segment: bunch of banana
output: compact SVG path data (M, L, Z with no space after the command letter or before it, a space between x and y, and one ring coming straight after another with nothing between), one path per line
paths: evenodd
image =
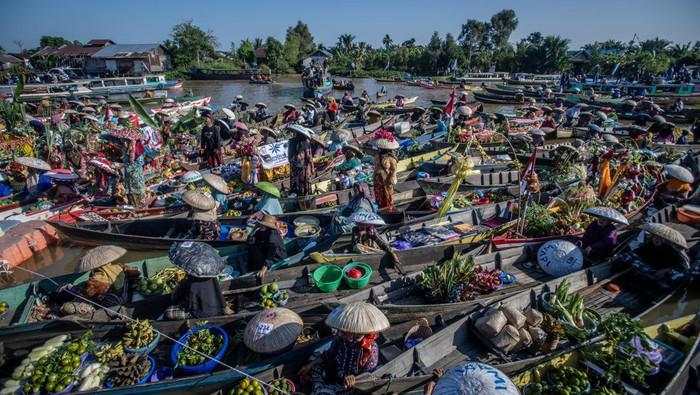
M150 344L155 339L155 332L149 320L137 320L127 323L127 330L122 339L124 346L132 349L136 349L144 347Z
M113 361L117 360L124 355L124 349L123 344L120 340L119 342L112 344L103 345L98 347L94 354L98 362L104 364Z

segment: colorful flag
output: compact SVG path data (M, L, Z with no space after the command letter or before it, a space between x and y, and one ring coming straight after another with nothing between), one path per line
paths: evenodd
M455 107L455 90L454 87L450 95L450 98L447 103L443 109L444 113L451 117L452 117Z

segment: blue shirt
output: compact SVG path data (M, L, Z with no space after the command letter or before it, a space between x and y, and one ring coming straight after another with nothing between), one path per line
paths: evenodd
M279 215L283 214L283 210L277 198L271 196L266 194L256 206L254 210L263 212L269 215Z

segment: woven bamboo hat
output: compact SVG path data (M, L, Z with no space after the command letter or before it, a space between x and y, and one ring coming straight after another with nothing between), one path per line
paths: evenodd
M612 208L608 207L594 207L584 210L583 212L592 216L605 219L621 224L628 225L628 220L618 211Z
M19 157L15 159L15 162L21 165L32 168L46 171L51 170L51 166L47 163L39 158L31 157Z
M663 239L673 244L682 248L687 249L688 247L687 242L682 234L676 230L666 225L658 223L647 223L643 225L642 229L650 234L654 235Z
M604 134L603 136L603 140L608 143L619 143L619 139L615 136L610 134Z
M261 225L269 228L276 229L277 227L277 220L274 216L267 214L263 214L262 218L256 222Z
M187 172L181 177L181 181L184 183L191 183L196 182L202 180L202 176L200 172L196 170L191 170Z
M216 206L216 202L209 195L199 191L186 191L182 196L182 200L187 204L192 207L196 209L206 211L214 209Z
M658 123L665 123L666 121L666 120L663 116L659 115L655 115L652 119L654 121Z
M364 154L362 150L358 147L354 145L348 144L343 147L343 150L347 150L352 151L356 153L360 156L363 156Z
M281 351L294 344L296 340L303 330L303 322L299 315L290 309L277 307L279 308L266 309L258 313L250 320L246 326L243 338L245 345L251 350L257 353L273 353Z
M227 184L224 179L220 176L215 174L207 173L201 177L211 186L218 191L224 194L229 194L230 190Z
M277 198L281 198L281 194L278 188L273 184L269 182L265 181L262 181L255 184L255 187L264 192Z
M279 133L274 129L269 127L264 126L259 129L262 132L266 132L271 135L275 137L279 137Z
M203 221L216 221L218 217L216 207L215 209L209 210L199 210L195 209L195 212L192 214L191 219Z
M389 328L390 324L386 316L376 306L362 301L358 301L336 307L328 316L325 321L328 326L344 332L355 334L366 334L376 332L380 332Z
M113 262L122 257L127 252L124 248L112 245L105 245L103 246L95 247L86 253L81 259L76 268L76 272L86 272L103 266Z
M687 169L681 166L672 164L664 165L664 170L668 176L675 179L683 182L692 183L694 182L694 178L691 172Z

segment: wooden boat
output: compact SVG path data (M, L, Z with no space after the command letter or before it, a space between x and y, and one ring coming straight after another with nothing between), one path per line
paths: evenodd
M204 242L218 248L236 246L242 246L245 241L217 240L196 240L184 238L193 225L193 221L185 218L157 218L152 219L94 222L87 222L72 224L57 222L49 222L54 226L66 237L75 242L90 245L110 244L119 245L129 249L140 250L167 250L172 243L191 240ZM222 219L219 224L234 227L246 227L247 218ZM292 214L283 214L278 219L288 223L289 235L293 235L293 220L300 215ZM324 230L328 227L331 219L329 215L315 214Z
M561 76L557 74L548 75L540 74L536 74L518 73L511 76L511 78L504 78L503 81L510 85L552 85L550 86L558 85L560 80Z
M432 370L436 368L449 368L467 359L480 361L492 365L507 374L529 368L548 358L550 354L538 355L527 357L520 355L507 356L494 354L481 340L473 327L473 322L484 311L478 311L451 324L372 372L357 376L356 386L360 391L374 393L403 392L421 385L430 379ZM501 303L522 309L537 302L538 298L545 292L552 291L564 280L568 280L571 285L570 291L581 294L587 307L592 309L604 316L609 313L621 311L636 316L655 307L670 297L670 292L659 295L648 295L648 291L635 286L630 268L614 277L611 263L604 263L547 282L503 300ZM622 288L620 292L613 294L603 287L613 280ZM566 343L559 346L559 350L575 348L576 344Z
M688 379L691 362L697 351L700 339L697 326L698 318L696 314L692 314L658 323L644 326L643 330L654 342L658 342L664 345L665 355L670 357L670 350L674 351L672 366L668 366L655 375L649 377L650 388L637 388L633 385L625 382L620 383L627 393L655 393L663 395L679 394L684 392L684 388ZM577 366L585 368L595 377L604 371L604 367L592 361L587 361L580 350L556 356L524 372L515 375L511 378L514 384L522 389L529 384L536 382L536 377L540 377L546 370L566 366ZM643 316L639 319L644 323L649 317ZM683 332L683 337L673 335Z
M484 191L505 188L509 190L509 192L517 194L515 190L510 190L514 186L519 182L519 171L515 170L506 171L483 172L469 176L465 178L459 188L460 191L470 191L479 190ZM449 176L445 177L433 177L421 179L417 181L426 193L433 193L446 192L450 187L454 180L454 176Z
M211 102L211 97L204 97L197 99L189 100L177 103L174 105L168 106L164 106L156 108L151 109L152 114L161 113L171 116L183 116L191 110L198 107L206 106Z
M32 206L21 206L20 203L15 203L0 207L0 220L14 220L22 222L25 222L33 220L46 220L58 214L72 211L78 207L85 199L79 198L67 203L55 204L47 208L32 208Z
M356 301L360 300L372 303L381 309L392 323L418 319L432 315L439 314L446 320L461 314L469 313L480 307L505 298L554 279L553 277L543 272L537 264L535 251L527 247L518 247L512 249L477 255L478 251L470 251L475 265L480 266L486 270L499 269L510 274L518 280L513 284L497 290L489 294L481 295L470 301L447 303L443 302L433 303L426 297L425 292L416 282L422 271L409 274L405 277L383 283L374 287L364 289L344 299L343 302Z
M499 231L500 227L509 220L512 200L479 206L465 210L451 213L443 218L436 218L436 214L408 221L400 226L390 226L381 232L387 240L391 242L410 233L429 232L436 235L446 230L449 235L436 236L431 244L397 251L399 260L403 262L402 256L411 256L422 255L425 261L431 261L431 257L441 256L443 252L453 246L469 245L483 241ZM368 263L379 262L385 253L368 254L354 253L349 239L336 240L329 250L311 254L309 258L321 263L357 261Z

